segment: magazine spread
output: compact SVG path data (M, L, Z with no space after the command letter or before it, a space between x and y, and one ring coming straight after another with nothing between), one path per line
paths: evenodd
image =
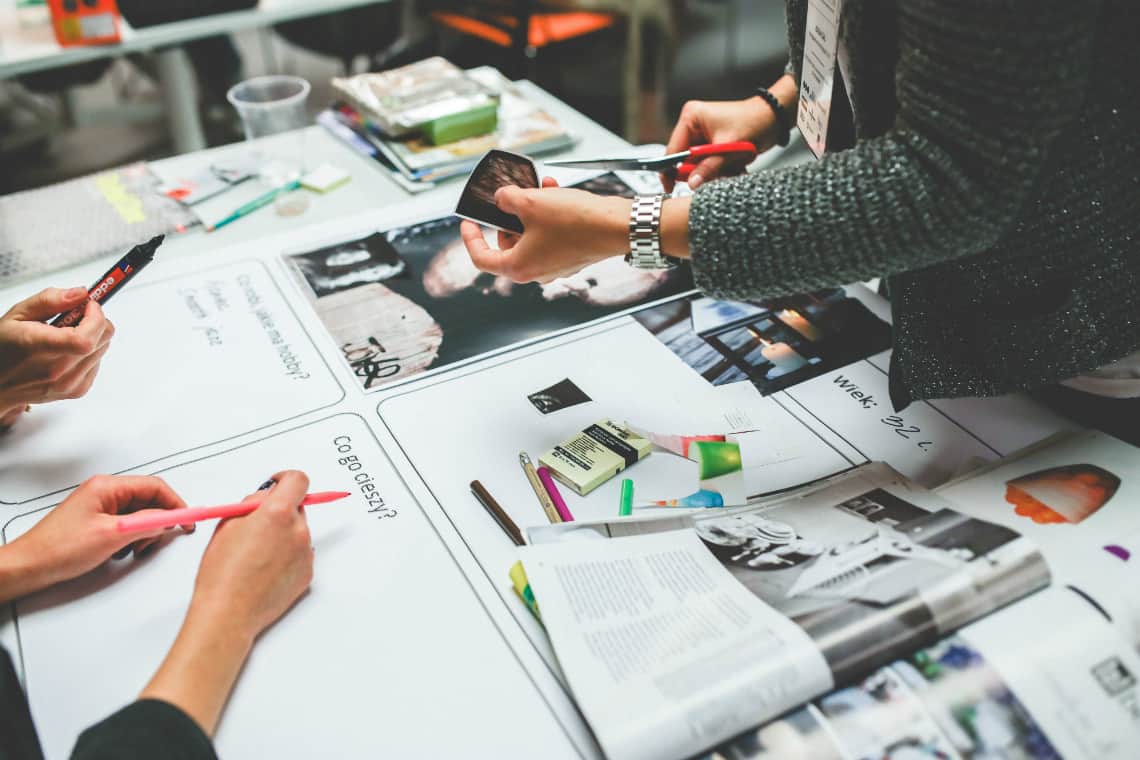
M1049 584L1049 571L1035 545L1008 528L964 515L881 463L872 463L780 501L736 509L691 510L689 517L671 513L665 521L639 520L629 526L634 535L611 538L615 524L568 523L534 529L520 556L551 641L575 698L610 759L694 755L835 687L852 685L879 668L931 645L965 625Z
M1137 689L1140 660L1133 646L1087 599L1068 589L1049 588L993 614L936 643L919 649L844 689L837 690L718 747L710 756L719 760L875 760L1033 758L1037 760L1134 758L1140 742L1140 694Z
M998 523L1024 534L1042 549L1057 583L1068 585L1095 600L1128 639L1140 643L1140 603L1135 592L1136 562L1140 560L1140 449L1100 432L1090 430L1052 438L941 487L938 491L965 513Z

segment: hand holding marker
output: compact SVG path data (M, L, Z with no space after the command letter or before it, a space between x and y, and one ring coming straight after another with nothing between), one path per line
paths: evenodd
M147 242L134 247L96 282L89 290L88 296L90 300L103 305L144 267L151 262L157 249L164 240L164 235L158 235ZM82 305L58 316L49 323L53 326L62 327L73 327L80 322L87 306Z

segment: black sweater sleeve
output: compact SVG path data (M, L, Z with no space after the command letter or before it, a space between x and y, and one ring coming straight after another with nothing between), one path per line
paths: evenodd
M217 760L211 741L194 720L177 707L159 700L144 699L132 703L81 734L71 756L73 760L141 760L161 757L167 760Z
M42 753L27 701L8 652L0 646L0 760L42 760Z

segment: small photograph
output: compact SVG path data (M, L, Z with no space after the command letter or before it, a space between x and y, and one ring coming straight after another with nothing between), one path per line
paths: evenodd
M459 236L459 218L449 216L378 232L311 251L287 255L283 258L365 390L377 390L384 385L588 322L650 302L682 295L694 287L688 266L666 271L637 270L627 265L620 256L595 263L572 276L546 283L514 284L509 278L482 273L474 266ZM612 173L593 180L614 191L633 192Z
M634 314L636 320L713 386L749 379L765 396L891 347L891 326L873 315L860 301L847 295L841 287L769 302L747 303L696 297L665 304Z
M528 395L528 399L535 408L544 415L566 408L591 401L592 399L568 378L547 388Z
M1048 583L1048 570L1033 547L1008 528L970 518L948 509L928 511L878 487L837 502L811 498L720 515L694 516L695 530L702 541L731 574L756 596L801 626L817 643L839 682L848 681L874 667L886 664L931 641L940 615L953 614L968 619L989 611L1003 588L1021 588L1025 594ZM972 614L955 595L956 577L962 577L978 590L970 603L977 606Z
M523 226L519 217L500 211L495 202L495 194L501 187L514 186L525 188L535 188L540 185L535 164L528 157L492 148L480 161L473 171L460 197L455 213L464 218L508 232L523 233Z
M946 755L967 760L987 760L991 758L1023 758L1027 760L1059 760L1062 756L1052 744L1045 732L998 673L970 643L960 636L952 636L931 647L923 649L892 665L892 669L926 707L926 711L936 722L956 754Z

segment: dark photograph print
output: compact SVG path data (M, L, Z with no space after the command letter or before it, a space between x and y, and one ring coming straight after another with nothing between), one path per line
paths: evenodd
M523 233L523 226L519 217L500 211L495 202L495 194L501 187L514 186L525 188L538 188L539 182L536 168L532 160L524 156L493 148L482 158L472 173L461 195L455 212L457 216L497 229L518 234Z
M693 286L688 266L658 271L633 269L619 256L591 264L578 273L543 284L516 284L508 278L480 272L473 264L459 236L459 219L453 215L389 229L283 258L364 389L375 390L399 380L539 338L636 307L690 292ZM634 191L612 173L588 180L590 191L632 197ZM574 401L568 395L544 399L541 412ZM488 241L496 234L486 229Z
M637 312L633 317L677 356L713 386L748 380L765 396L890 348L892 328L840 287L770 301L749 303L719 300L697 296L671 302Z

